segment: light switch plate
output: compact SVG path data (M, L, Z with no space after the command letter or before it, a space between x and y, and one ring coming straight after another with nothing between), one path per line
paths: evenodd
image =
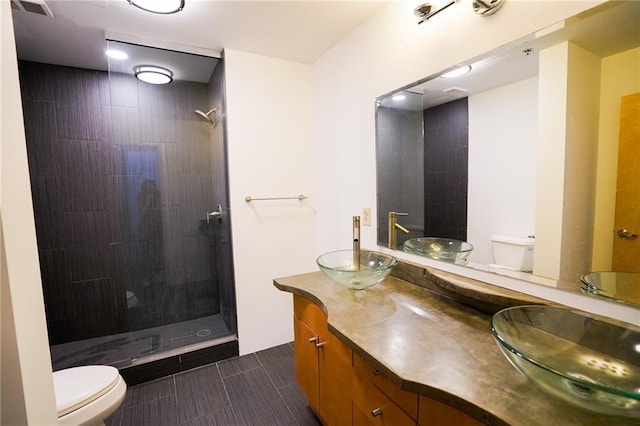
M363 225L366 226L371 226L371 208L369 207L364 207L363 210Z

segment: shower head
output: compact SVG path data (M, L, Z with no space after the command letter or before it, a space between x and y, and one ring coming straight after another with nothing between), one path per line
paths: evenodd
M198 109L194 111L197 117L212 126L215 127L217 126L217 122L215 118L215 113L218 108L216 107L217 108L213 108L207 112L206 113ZM212 118L211 119L210 115L213 114Z

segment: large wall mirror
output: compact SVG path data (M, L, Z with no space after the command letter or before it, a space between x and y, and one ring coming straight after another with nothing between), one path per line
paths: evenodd
M631 171L618 171L618 156L626 158L640 150L638 135L627 137L629 147L622 148L621 135L628 133L625 126L638 128L638 114L621 112L621 105L640 89L640 1L608 2L462 64L466 74L447 78L440 73L376 99L378 212L378 243L387 247L389 239L388 212L405 212L396 221L410 232L397 231L396 249L402 250L404 241L420 237L444 237L468 242L475 248L463 262L466 266L537 282L561 282L579 291L580 275L596 270L631 270L640 267L640 239L620 238L617 228L640 234L640 219L636 213L624 223L616 223L616 192L624 191L617 184L639 180L637 162ZM494 258L491 238L496 235L511 236L533 241L532 266L521 272L499 267ZM632 261L626 264L618 262L615 248L618 244Z

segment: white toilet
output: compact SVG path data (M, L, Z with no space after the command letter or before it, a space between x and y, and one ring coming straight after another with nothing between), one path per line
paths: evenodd
M57 371L53 373L54 385L57 406L59 425L103 425L106 418L116 411L123 401L126 393L127 386L116 368L109 366L82 366Z
M495 264L490 266L514 271L531 272L533 268L534 238L502 235L492 235L492 242Z

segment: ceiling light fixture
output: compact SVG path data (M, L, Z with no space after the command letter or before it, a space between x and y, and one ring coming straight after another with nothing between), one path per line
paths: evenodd
M467 65L455 69L451 71L444 73L439 77L443 78L453 78L466 74L470 72L472 68L471 65Z
M105 54L110 58L118 60L124 60L128 58L128 56L125 52L118 50L113 49L109 49L105 51Z
M127 0L129 4L149 12L161 14L169 14L176 13L180 11L184 8L185 2L184 0Z
M459 2L461 0L434 0L433 3L425 3L421 4L414 9L414 15L419 18L418 24L421 24L433 16L449 7L454 4Z
M173 73L169 70L161 67L145 65L140 66L136 66L134 69L134 73L137 78L142 81L147 83L154 84L167 84L172 82Z
M405 99L407 97L404 94L400 93L399 94L393 95L392 98L393 101L401 101Z
M499 10L503 5L506 0L473 0L473 9L475 13L481 16L488 16L493 14Z

